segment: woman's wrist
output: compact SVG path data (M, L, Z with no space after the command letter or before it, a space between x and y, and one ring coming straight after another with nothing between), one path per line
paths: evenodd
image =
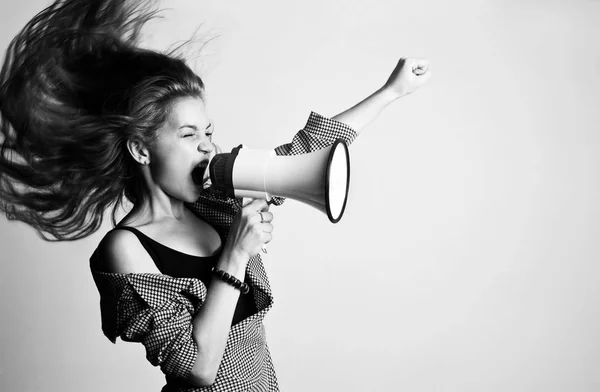
M382 101L386 106L390 104L396 100L406 95L406 94L403 93L394 89L387 85L385 85L379 89L375 94L380 95Z
M230 249L226 248L223 252L216 266L217 269L224 271L242 280L245 275L245 272L249 257L247 253L236 249Z
M239 290L243 294L249 293L250 289L248 284L238 279L234 276L225 271L219 269L214 266L211 271L214 275L222 281Z

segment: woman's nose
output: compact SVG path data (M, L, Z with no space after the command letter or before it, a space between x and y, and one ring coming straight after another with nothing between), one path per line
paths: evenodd
M205 153L209 153L213 152L214 148L214 146L212 142L206 139L204 140L203 140L199 143L198 148L199 151Z

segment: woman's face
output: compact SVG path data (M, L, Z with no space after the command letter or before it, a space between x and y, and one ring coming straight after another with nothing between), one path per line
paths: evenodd
M157 138L150 152L150 170L153 181L164 192L173 197L190 203L196 201L203 188L203 184L208 180L208 162L215 154L215 147L212 142L213 127L202 98L186 97L176 100L166 122L157 132ZM192 174L194 170L196 175L199 169L204 181L194 181Z

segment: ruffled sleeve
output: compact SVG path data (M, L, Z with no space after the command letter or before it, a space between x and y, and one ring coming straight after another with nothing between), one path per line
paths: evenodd
M188 378L197 356L197 347L192 335L192 319L206 299L206 287L200 280L191 278L178 278L157 274L122 274L98 272L91 272L100 295L102 331L114 344L119 336L123 341L140 342L145 346L148 361L155 366L159 366L166 375L184 380Z

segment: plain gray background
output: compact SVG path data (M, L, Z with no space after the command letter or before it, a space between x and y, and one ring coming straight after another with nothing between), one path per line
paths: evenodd
M166 20L154 23L145 40L157 49L188 37L200 23L201 36L217 36L192 63L207 82L209 108L216 124L215 141L227 150L240 143L264 149L289 141L313 110L330 117L359 101L383 84L400 56L430 58L434 74L428 86L394 104L351 146L352 166L351 195L341 223L332 226L324 215L293 200L275 209L275 232L266 261L276 300L265 324L282 391L596 391L600 389L600 157L600 52L600 1L441 1L321 1L164 1ZM143 346L120 342L113 346L101 333L97 292L88 269L88 257L110 225L87 239L72 243L45 243L27 226L0 218L0 391L160 391L164 376L146 361ZM49 2L5 0L0 5L0 47L5 48L18 29Z

